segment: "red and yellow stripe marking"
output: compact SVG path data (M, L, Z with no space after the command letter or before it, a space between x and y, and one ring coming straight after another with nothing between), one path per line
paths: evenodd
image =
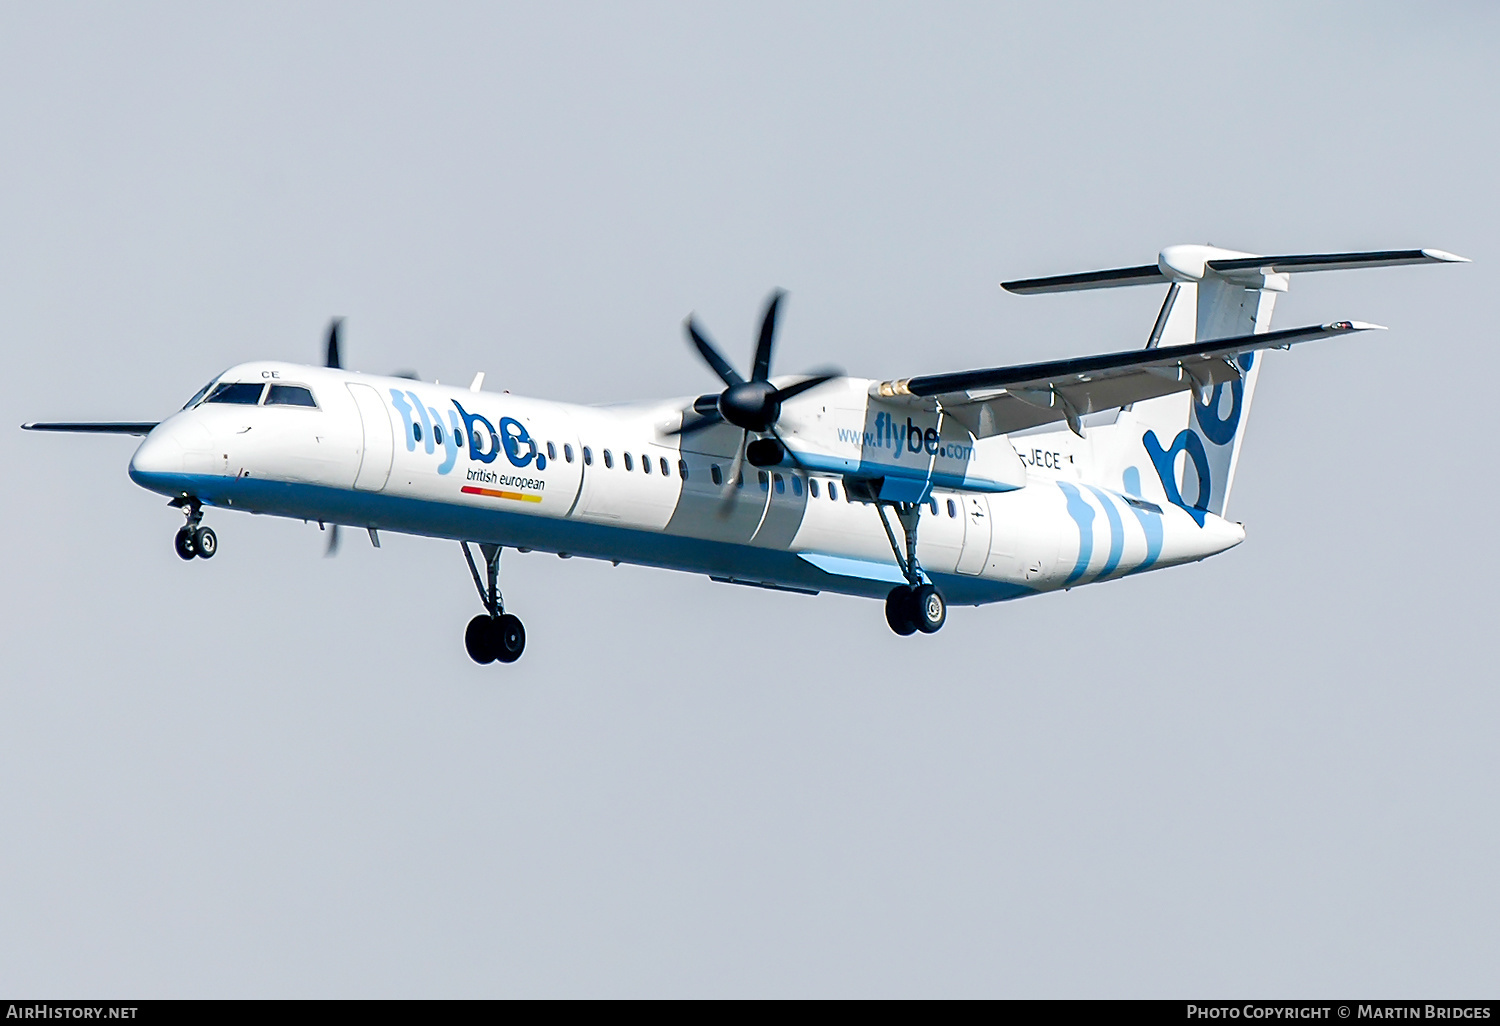
M540 503L542 499L541 494L535 494L482 488L471 486L464 486L460 489L462 493L516 501Z

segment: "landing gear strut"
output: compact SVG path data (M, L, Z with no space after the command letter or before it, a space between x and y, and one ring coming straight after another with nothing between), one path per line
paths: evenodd
M899 567L907 582L892 589L886 598L885 611L888 624L897 635L908 636L917 632L932 634L941 629L946 619L946 601L933 584L925 582L916 555L917 536L921 504L906 502L882 502L876 499L876 507ZM905 540L904 548L898 542L885 511L888 506L894 510Z
M217 550L217 538L212 529L201 524L203 513L201 503L193 497L175 500L170 504L182 509L188 521L176 534L174 540L174 548L181 559L190 560L196 557L206 559L212 558Z
M486 563L487 584L482 580L468 542L460 542L475 584L487 613L474 617L469 623L465 632L465 643L468 654L476 663L487 664L492 662L511 663L520 658L525 646L525 629L518 617L504 612L503 601L498 586L502 547L480 542L479 547Z

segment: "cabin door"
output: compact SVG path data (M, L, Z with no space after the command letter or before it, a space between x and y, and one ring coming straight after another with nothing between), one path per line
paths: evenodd
M361 463L353 485L358 490L381 491L387 483L394 455L394 440L389 414L378 392L372 386L348 382L347 387L358 407L363 434Z
M962 548L956 568L958 573L972 576L981 574L985 568L990 551L992 527L987 499L982 495L969 494L962 497L964 508L964 536Z

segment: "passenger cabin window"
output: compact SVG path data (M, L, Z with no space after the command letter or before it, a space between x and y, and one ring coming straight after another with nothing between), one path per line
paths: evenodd
M264 383L220 383L206 399L206 403L216 403L242 405L257 405L264 387Z
M792 489L794 496L801 496L803 493L803 488L801 478L794 475L792 478Z
M265 406L290 406L316 408L317 405L309 388L297 385L277 384L271 384L265 400Z
M678 465L679 474L682 480L687 480L689 475L688 466L685 460L679 459Z
M711 478L714 485L718 486L723 484L721 468L716 463L711 466Z
M664 478L670 475L670 470L668 462L664 456L659 459L659 465L661 474Z
M647 455L643 455L641 459L642 471L647 474L652 473L652 459Z
M930 498L928 503L931 512L935 517L938 512L937 502L935 498Z
M414 423L412 427L414 440L417 442L422 442L422 432L420 424Z
M956 518L956 506L954 500L948 499L946 503L947 513L950 518Z
M808 483L809 492L812 498L819 498L819 485L817 479L810 479Z
M769 491L769 481L768 474L764 471L759 471L757 476L760 487L762 491Z
M440 445L444 444L442 425L434 423L433 427L435 442Z
M785 494L785 482L781 474L774 474L774 485L776 494Z
M555 461L557 457L554 443L549 440L546 444L547 457L549 461Z
M624 468L628 471L634 470L633 466L632 455L627 451L624 455Z
M583 460L585 465L592 465L593 461L593 456L591 448L585 445L582 449Z
M565 444L563 448L565 461L571 464L574 460L574 452L571 444Z
M606 468L611 470L613 467L613 458L612 451L606 448L603 452L603 461Z
M837 486L832 481L828 485L828 497L832 500L837 500L838 496Z

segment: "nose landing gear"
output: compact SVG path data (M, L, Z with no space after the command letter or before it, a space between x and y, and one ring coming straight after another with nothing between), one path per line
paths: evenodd
M488 588L481 580L477 566L467 542L460 542L475 584L488 613L473 617L465 630L465 644L467 652L476 663L485 664L493 662L510 663L518 660L524 651L526 638L524 626L517 616L504 612L503 601L498 588L499 565L502 548L497 545L480 543L479 548L486 561Z
M217 551L217 540L215 532L210 528L201 524L203 514L201 504L195 499L176 499L172 504L182 509L187 519L187 523L177 531L174 540L174 548L179 557L185 560L196 558L211 559Z

